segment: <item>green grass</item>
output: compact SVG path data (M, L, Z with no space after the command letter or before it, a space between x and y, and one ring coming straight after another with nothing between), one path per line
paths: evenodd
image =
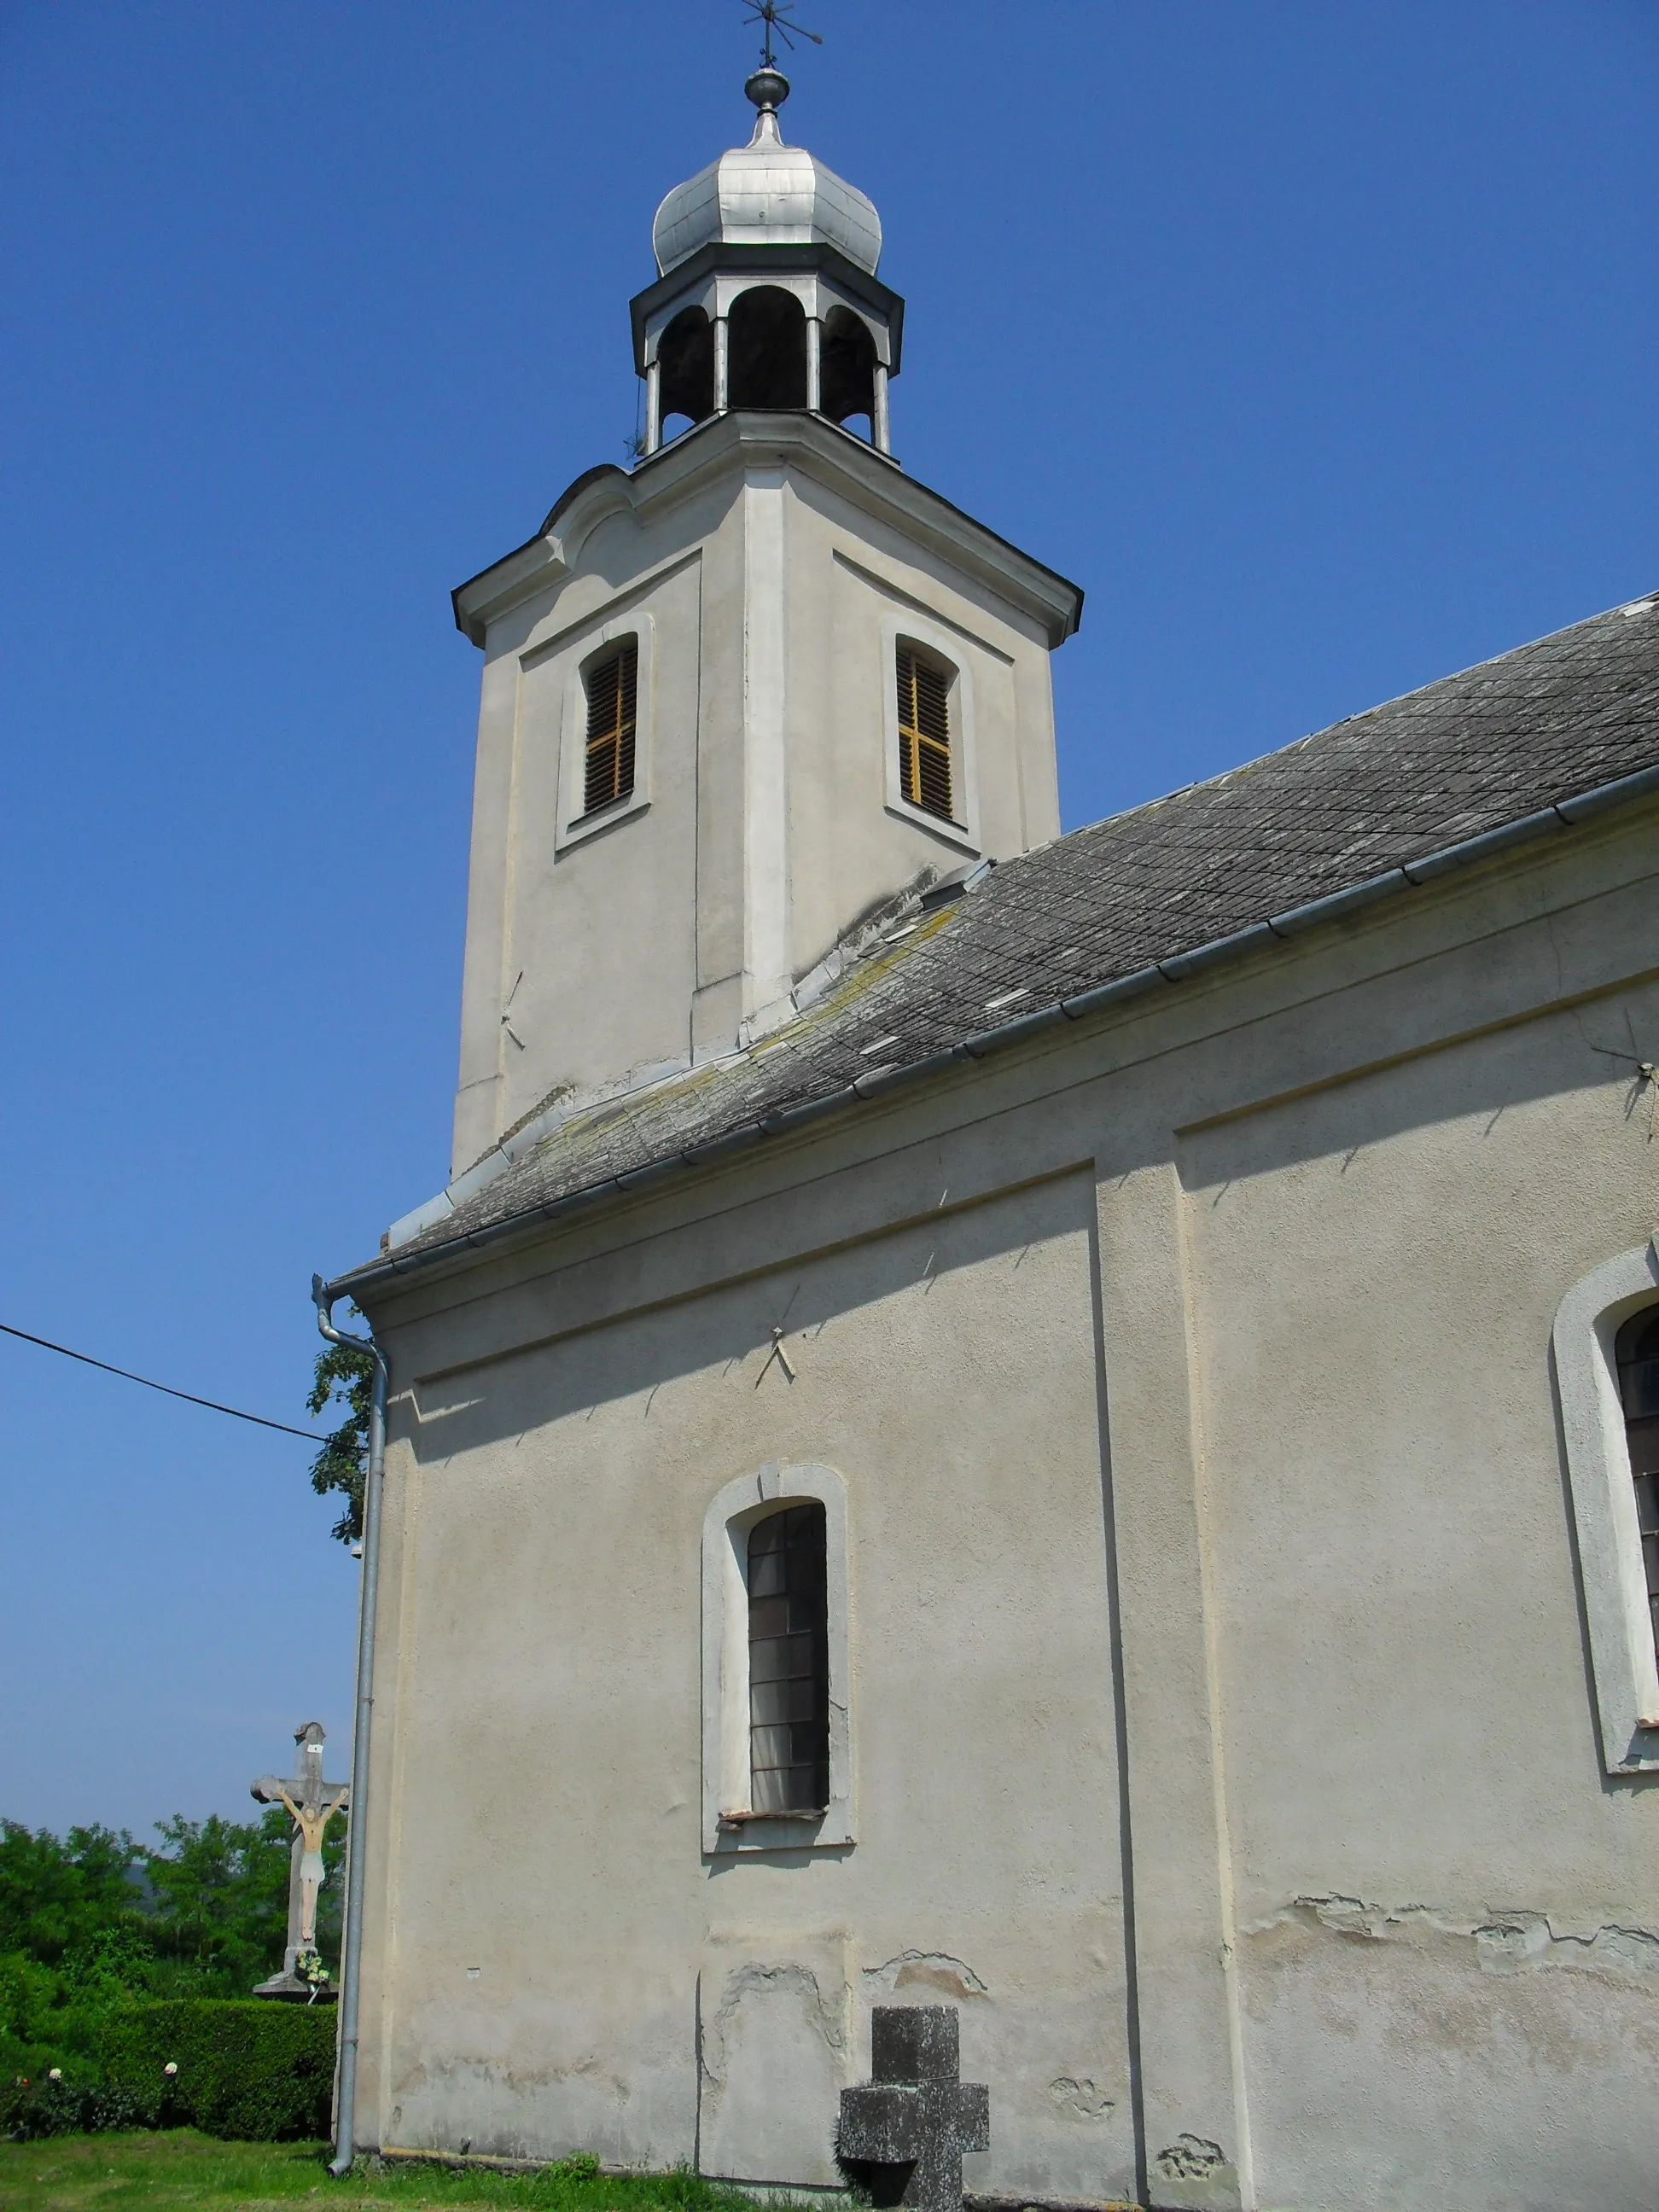
M48 2137L31 2143L0 2143L0 2212L124 2212L130 2207L190 2206L200 2212L258 2212L301 2201L354 2208L435 2208L467 2204L538 2207L544 2212L756 2212L754 2199L684 2172L660 2176L592 2177L550 2167L532 2175L399 2162L358 2169L343 2180L328 2173L326 2145L229 2143L182 2130L159 2133Z

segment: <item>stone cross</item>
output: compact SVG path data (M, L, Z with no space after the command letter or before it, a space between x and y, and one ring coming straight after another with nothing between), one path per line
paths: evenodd
M872 2012L872 2078L870 2084L842 2091L837 2153L848 2164L876 2170L866 2176L872 2204L917 2208L917 2212L962 2212L963 2153L989 2148L988 2087L959 2081L959 2018L955 2008L946 2007L876 2007Z
M291 1851L287 1945L283 1972L257 1986L254 1994L276 1997L311 1999L333 1994L331 1987L309 1981L296 1970L301 1954L314 1952L317 1894L324 1878L321 1855L322 1837L334 1814L349 1808L349 1784L324 1780L325 1731L319 1723L309 1722L295 1731L296 1772L291 1779L263 1775L250 1786L255 1801L286 1805L295 1824Z

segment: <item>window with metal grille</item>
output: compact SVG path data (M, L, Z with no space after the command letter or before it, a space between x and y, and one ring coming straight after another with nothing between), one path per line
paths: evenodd
M942 818L952 819L952 787L949 712L950 672L902 641L896 647L896 674L901 757L901 785L905 800Z
M819 1810L829 1803L829 1723L825 1508L814 1501L771 1514L753 1525L748 1544L749 1650L750 1716L750 1809L756 1814Z
M1614 1352L1641 1535L1650 1615L1659 1651L1659 1308L1649 1307L1625 1322L1615 1339Z
M636 723L638 640L631 636L592 665L586 676L587 718L583 811L592 813L630 793L634 785Z

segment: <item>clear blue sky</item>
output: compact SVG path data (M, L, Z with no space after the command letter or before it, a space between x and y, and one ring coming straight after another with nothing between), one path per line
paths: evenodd
M383 1226L444 1181L454 1063L477 656L452 629L447 588L525 538L574 475L623 454L636 408L625 301L652 276L648 226L661 192L747 132L738 0L311 0L242 5L9 0L0 15L3 474L0 1106L7 1168L0 1317L204 1394L299 1420L315 1340L307 1284L372 1252ZM895 443L916 475L1087 587L1085 627L1055 666L1067 824L1128 805L1658 585L1659 13L1650 0L802 0L826 46L801 58L785 127L875 197L886 228L883 275L909 300ZM356 1573L306 1483L307 1451L1 1340L0 1813L37 1824L246 1810L246 1784L315 1716L346 1753Z

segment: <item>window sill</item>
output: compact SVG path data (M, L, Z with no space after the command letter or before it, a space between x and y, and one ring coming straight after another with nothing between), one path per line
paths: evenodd
M635 793L570 820L558 834L555 849L562 851L646 811L649 803L646 793L636 786Z
M720 1815L704 1833L702 1845L705 1859L734 1857L783 1851L803 1852L845 1850L855 1844L848 1804L837 1799L820 1813L810 1810L768 1813L743 1812Z
M764 1822L817 1823L826 1817L829 1808L828 1805L816 1808L766 1811L744 1810L720 1813L717 1825L720 1830L736 1830L750 1824Z
M934 814L906 800L889 799L885 810L890 815L921 829L956 848L975 858L980 857L980 848L969 826Z

